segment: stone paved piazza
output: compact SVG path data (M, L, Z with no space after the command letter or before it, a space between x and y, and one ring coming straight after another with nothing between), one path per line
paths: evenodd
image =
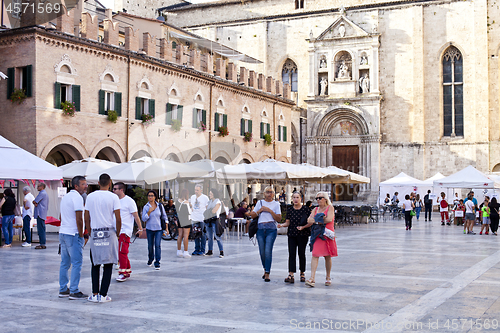
M132 277L124 283L115 282L118 271L114 270L109 293L113 302L100 304L58 298L58 277L59 263L57 234L48 234L47 250L24 249L15 240L11 249L0 249L0 288L2 332L152 332L253 332L280 331L284 332L329 330L343 332L500 332L500 306L500 263L499 238L491 235L464 235L461 227L439 225L437 213L432 223L415 222L412 231L405 231L403 220L340 227L336 229L339 257L333 259L332 286L325 287L324 259L320 259L315 289L297 281L292 286L282 282L287 275L287 237L279 234L275 244L270 284L261 280L262 270L257 247L247 240L230 236L224 243L225 258L209 257L176 258L175 242L162 241L162 259L160 272L146 266L147 256L146 240L137 239L131 246ZM80 289L85 293L91 292L89 249L85 248ZM190 251L195 245L190 241ZM310 255L307 251L309 269Z

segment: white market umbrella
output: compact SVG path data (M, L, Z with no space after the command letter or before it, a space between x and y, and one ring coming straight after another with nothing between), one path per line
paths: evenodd
M434 186L452 188L466 188L483 189L487 189L500 188L500 183L498 179L494 179L481 172L472 166L469 166L447 177L434 181Z
M229 166L228 164L218 162L207 159L203 159L199 160L185 163L186 166L192 167L196 168L200 170L200 173L195 177L193 178L199 177L197 178L206 177L213 177L217 171Z
M196 167L185 163L181 163L173 161L165 160L159 160L149 166L141 172L138 176L139 179L143 179L148 184L157 183L178 178L194 178L202 176L206 174L205 170Z
M60 167L63 171L63 179L71 179L76 176L82 176L86 177L89 175L96 173L102 173L106 170L110 168L118 165L118 163L108 161L89 157L81 160L76 160L64 165Z
M58 180L62 179L63 172L61 168L55 166L32 154L17 146L0 135L0 179L30 179L53 180Z
M370 183L370 178L349 171L333 166L326 167L328 174L326 178L325 176L325 180L330 181L337 184L346 183L351 184L355 184Z
M86 178L88 183L97 183L101 174L105 173L109 174L113 182L122 182L126 184L136 185L145 184L144 175L143 171L154 163L160 160L155 158L147 157L141 157L141 158L124 163L119 164L102 172L98 172L90 175Z

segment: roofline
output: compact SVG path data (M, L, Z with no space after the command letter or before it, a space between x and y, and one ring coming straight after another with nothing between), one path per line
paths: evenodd
M240 85L236 82L229 81L204 72L189 68L164 60L153 57L138 54L137 52L125 50L118 47L87 39L56 31L48 31L42 26L35 25L35 26L24 27L6 30L0 32L0 42L2 37L8 36L12 36L30 33L34 34L38 34L54 38L69 40L70 42L79 43L89 47L99 48L109 52L114 52L126 57L133 58L136 60L148 62L154 65L166 67L166 68L186 75L190 75L212 83L242 91L246 93L254 94L262 98L269 99L292 107L296 104L294 101L280 97L270 93L245 86Z
M193 25L183 26L183 28L192 28L203 27L211 25L230 24L266 20L271 20L285 18L292 18L304 16L326 14L339 12L339 8L335 7L336 8L332 8L313 11L303 11L295 13L284 14L264 16L255 17L226 21L212 22L210 23ZM390 2L345 7L346 10L357 10L382 8L416 4L435 3L445 3L462 1L464 0L402 0ZM206 3L194 4L190 6L181 7L177 9L170 10L167 12L177 12L186 11L192 9L197 9L205 7L215 7L230 4L241 4L242 2L237 0L220 3ZM158 11L162 11L165 9L159 8ZM260 0L252 0L255 1L262 1Z

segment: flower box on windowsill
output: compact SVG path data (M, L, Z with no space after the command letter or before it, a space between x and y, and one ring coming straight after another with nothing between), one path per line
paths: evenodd
M65 101L61 103L61 108L64 115L72 117L75 116L76 112L74 102Z
M246 142L251 142L253 138L253 137L252 133L248 132L245 132L244 134L243 141Z
M217 135L220 137L224 137L228 135L229 133L228 128L225 126L220 126L218 129L219 134Z
M198 128L198 132L205 132L207 128L205 124L202 122L200 122Z
M265 145L268 146L272 144L272 138L270 134L265 134L263 138L264 140Z
M173 119L171 123L171 130L175 132L179 132L181 129L182 125L180 120L174 119Z
M142 117L142 124L146 127L148 127L154 123L154 119L152 115L148 114L143 114Z
M14 89L10 97L11 102L14 103L21 104L27 97L24 90L20 89Z

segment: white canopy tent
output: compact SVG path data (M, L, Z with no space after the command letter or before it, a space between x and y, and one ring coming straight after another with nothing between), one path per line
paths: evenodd
M0 170L0 179L29 179L52 180L58 180L62 179L63 173L62 169L53 165L30 153L17 146L0 135L0 159L1 163Z
M425 184L424 182L408 175L402 172L396 176L385 181L379 184L379 204L383 204L385 198L388 192L391 199L395 192L399 192L398 198L401 203L404 199L404 196L412 192L419 193L422 198L423 196L422 191L423 191Z
M498 178L489 177L472 166L469 166L447 177L440 179L434 181L434 186L449 188L460 188L483 189L500 189L500 182Z
M454 188L449 188L438 186L434 186L434 181L436 181L445 178L445 176L439 172L433 176L423 181L424 187L418 189L423 191L419 193L423 203L423 198L427 193L430 189L432 194L436 194L439 199L440 193L444 192L446 196L445 197L450 204L454 199ZM435 205L439 204L436 199L433 203Z
M118 163L108 161L89 157L81 160L76 160L64 165L60 167L63 171L63 179L71 180L74 176L82 176L86 177L89 175L96 173L101 173L110 168L118 165Z

